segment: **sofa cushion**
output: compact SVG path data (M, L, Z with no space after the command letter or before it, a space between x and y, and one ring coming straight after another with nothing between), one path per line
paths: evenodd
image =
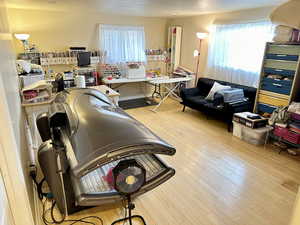
M201 95L206 96L207 96L213 85L215 81L215 80L210 79L206 78L199 78L197 85L198 89L201 91Z
M200 106L202 105L203 107L206 103L207 105L207 101L204 96L193 96L189 97L187 100L186 98L186 102L188 102L188 103Z

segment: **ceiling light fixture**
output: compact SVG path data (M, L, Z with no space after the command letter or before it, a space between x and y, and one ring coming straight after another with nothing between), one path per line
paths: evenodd
M30 36L29 34L14 34L15 38L21 41L23 41L27 40Z

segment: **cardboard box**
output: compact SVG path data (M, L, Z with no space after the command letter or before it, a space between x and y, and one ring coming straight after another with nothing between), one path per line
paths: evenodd
M243 112L241 113L235 113L233 117L233 121L244 125L250 128L255 129L253 128L258 128L265 127L267 125L268 121L268 119L261 117L261 119L251 119L246 116L256 115L258 115L250 112Z

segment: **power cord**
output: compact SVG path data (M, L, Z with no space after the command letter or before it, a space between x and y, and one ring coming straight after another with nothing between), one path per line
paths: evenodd
M42 190L42 186L45 181L45 178L43 178L39 183L37 180L37 169L35 165L31 165L30 168L30 172L29 174L33 181L36 186L36 187L38 194L39 199L42 200L44 196L45 197L48 198L52 196L52 194L50 193L44 193Z
M54 215L54 211L56 204L57 203L53 200L51 200L51 207L47 209L46 210L46 205L47 201L50 201L50 199L45 199L43 202L43 212L42 219L45 225L56 224L61 224L66 222L70 222L70 224L68 225L73 225L79 223L81 223L95 225L99 224L102 225L104 224L102 219L100 217L96 216L88 216L78 219L65 219L65 214L62 214L62 219L58 220L56 219ZM99 222L99 223L88 221L86 220L92 220L90 219L98 220ZM50 212L50 214L51 220L47 219L47 213Z
M126 205L127 207L126 201L124 198L123 202L123 206L125 213L124 218L128 217L127 216L127 209ZM126 221L124 219L123 225L125 225ZM124 204L124 202L125 202L125 203Z
M62 214L62 218L59 220L56 219L54 215L54 210L56 205L56 201L52 199L54 198L53 197L52 193L44 193L42 189L43 183L45 182L45 178L43 178L39 183L37 180L37 170L35 166L30 166L30 176L34 182L37 188L38 196L39 198L42 202L43 211L42 212L42 218L43 222L45 225L56 224L61 224L67 222L72 222L68 225L73 225L78 223L82 223L94 225L97 225L97 223L88 221L86 220L94 219L98 220L100 223L98 224L104 225L103 221L100 217L94 216L89 216L78 219L70 220L71 219L66 220L66 218L65 214ZM47 209L46 210L46 205L47 201L51 201L51 207ZM50 212L51 220L47 219L45 215L49 212ZM42 200L45 199L44 201Z

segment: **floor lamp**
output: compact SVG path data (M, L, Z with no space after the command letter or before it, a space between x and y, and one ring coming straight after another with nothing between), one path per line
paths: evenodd
M197 57L197 65L195 75L195 87L197 84L198 78L199 66L200 60L200 56L201 48L202 40L208 37L208 33L197 32L196 35L199 40L199 48L195 50L194 51L194 57Z

